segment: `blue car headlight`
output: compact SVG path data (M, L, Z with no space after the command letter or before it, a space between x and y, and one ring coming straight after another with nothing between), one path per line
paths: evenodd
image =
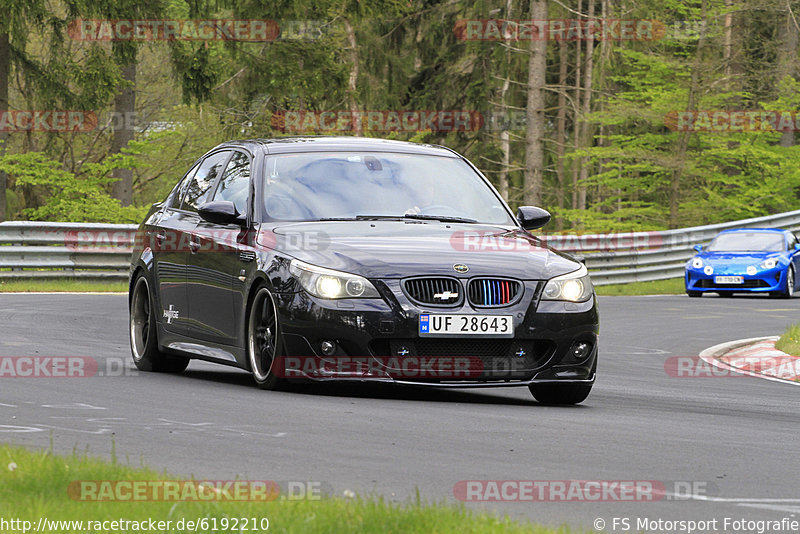
M771 269L773 269L777 264L777 260L774 258L769 258L765 260L760 264L761 268L766 270Z
M699 269L703 268L703 261L700 257L696 257L692 259L691 264L692 268Z

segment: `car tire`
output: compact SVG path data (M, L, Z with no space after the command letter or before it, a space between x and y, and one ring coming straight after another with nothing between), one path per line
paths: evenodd
M593 384L576 383L544 383L540 384L531 384L529 388L533 396L540 404L549 405L572 405L581 403L587 398L592 388Z
M152 296L147 279L144 274L140 274L133 283L130 299L129 322L129 333L132 356L137 369L148 372L156 372L179 373L185 370L189 363L189 359L185 358L167 355L160 352L158 348L157 329Z
M702 297L702 292L698 291L686 291L686 292L688 296L693 298Z
M789 266L787 270L786 281L786 286L780 294L780 298L788 299L792 298L794 292L795 278L794 271L793 267Z
M247 325L247 355L251 373L256 384L260 389L271 390L287 390L289 384L287 380L276 375L273 371L273 366L275 359L281 356L283 351L283 346L278 315L273 294L264 286L260 286L254 294L249 309Z

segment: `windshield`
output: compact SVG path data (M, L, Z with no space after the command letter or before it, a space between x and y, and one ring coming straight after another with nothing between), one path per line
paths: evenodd
M764 232L733 232L718 235L711 243L707 250L712 251L739 252L762 251L780 251L784 250L784 237L782 233Z
M297 221L383 217L433 219L512 225L516 225L502 202L477 173L461 158L413 154L358 152L341 152L323 153L316 152L267 156L263 181L263 208L267 219Z

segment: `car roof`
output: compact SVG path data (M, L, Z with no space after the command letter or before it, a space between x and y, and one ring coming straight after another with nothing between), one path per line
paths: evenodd
M261 148L267 153L273 154L295 152L353 151L391 152L398 153L426 154L456 158L460 157L456 152L443 146L385 139L348 136L305 136L303 137L285 137L261 139L235 140L223 143L213 149L214 150L226 147L242 147L254 153L257 148Z

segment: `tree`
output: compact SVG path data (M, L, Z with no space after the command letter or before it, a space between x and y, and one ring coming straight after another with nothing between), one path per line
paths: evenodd
M27 29L30 24L42 24L46 13L44 0L9 0L5 5L3 15L0 19L0 113L4 113L10 110L9 101L9 84L12 62L12 51L20 56L24 55L24 44L27 34ZM0 170L0 222L6 219L6 202L7 174ZM10 133L4 129L0 129L0 157L6 153Z
M540 205L542 197L541 193L544 171L545 108L545 95L548 35L537 35L531 42L529 62L526 115L527 119L526 147L525 156L525 188L524 203L532 205ZM535 21L546 21L548 17L548 7L546 1L532 0L531 5L531 18Z

